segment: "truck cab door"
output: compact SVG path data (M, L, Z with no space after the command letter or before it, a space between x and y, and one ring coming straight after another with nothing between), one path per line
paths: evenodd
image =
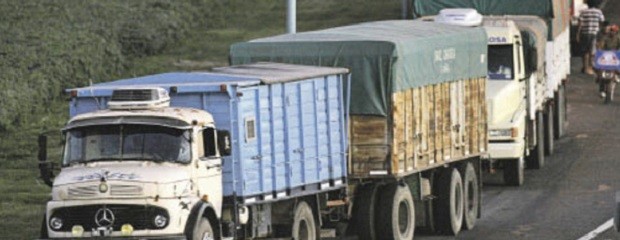
M208 127L201 130L196 138L196 142L198 158L197 162L195 164L195 173L199 194L201 197L208 194L208 199L215 207L219 207L221 203L222 189L222 159L217 149L217 131L212 127Z

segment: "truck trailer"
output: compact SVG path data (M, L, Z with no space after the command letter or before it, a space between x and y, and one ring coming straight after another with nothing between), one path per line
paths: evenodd
M498 163L503 166L504 179L507 185L523 185L525 167L536 169L543 167L546 155L551 155L554 150L554 140L564 136L566 124L566 105L565 87L570 69L569 18L568 2L557 0L508 1L496 0L462 1L444 0L435 1L428 0L414 0L414 14L424 20L436 19L448 24L459 24L464 18L471 17L479 13L485 16L478 25L485 29L488 35L489 55L488 111L489 121L489 151L492 167Z
M264 63L215 69L211 72L187 72L167 73L101 83L86 87L70 89L70 119L62 131L66 139L60 173L53 177L52 162L47 160L45 152L46 137L40 137L40 167L42 176L52 187L52 198L47 205L41 233L43 239L105 238L138 239L239 239L269 237L282 237L298 239L318 239L322 219L330 219L346 194L347 178L348 69Z
M230 47L230 60L232 65L263 61L348 68L351 72L351 82L347 204L352 210L339 221L348 223L347 234L357 235L359 239L412 239L416 226L455 236L460 230L473 228L480 215L481 197L481 157L487 153L488 139L485 90L487 70L487 37L484 29L459 27L442 24L407 20L396 20L364 23L322 30L270 37L235 44Z

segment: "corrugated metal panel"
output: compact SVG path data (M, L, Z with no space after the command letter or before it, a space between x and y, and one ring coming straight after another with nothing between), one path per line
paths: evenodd
M236 107L239 120L236 125L239 135L236 147L240 151L235 160L238 170L237 180L244 182L233 190L239 196L251 196L274 192L287 192L292 189L315 184L328 183L335 180L342 180L346 173L345 141L346 133L344 117L343 85L339 76L324 77L281 84L273 84L265 86L243 87L236 90L241 94ZM224 195L231 195L233 191L224 187ZM256 136L252 137L253 133L252 128L255 128ZM255 127L249 127L253 121Z

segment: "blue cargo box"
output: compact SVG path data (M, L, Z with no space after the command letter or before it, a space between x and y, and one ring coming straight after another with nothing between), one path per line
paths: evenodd
M212 72L167 73L96 84L92 86L68 90L73 96L70 106L70 116L107 108L107 103L114 89L132 87L159 87L170 90L171 107L185 107L205 110L212 114L217 129L230 131L233 150L231 156L223 157L223 196L240 198L247 203L290 197L328 189L341 188L346 185L346 165L348 102L349 77L347 69L268 63L259 63L216 69Z

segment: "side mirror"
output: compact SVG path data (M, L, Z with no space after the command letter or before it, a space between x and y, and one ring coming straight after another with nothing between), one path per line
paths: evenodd
M53 184L53 180L54 176L53 169L54 167L52 162L48 162L47 159L47 136L43 135L39 135L38 140L38 145L39 149L38 152L39 168L41 176L41 177L45 183L47 185L51 187Z
M218 131L217 132L218 149L219 151L221 156L229 156L231 153L231 147L230 134L228 131L220 130Z

